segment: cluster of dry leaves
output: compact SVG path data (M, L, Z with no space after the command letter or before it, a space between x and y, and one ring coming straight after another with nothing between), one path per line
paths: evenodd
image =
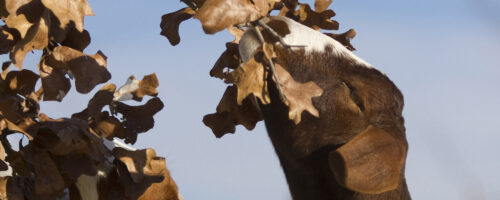
M338 30L339 23L331 19L336 13L328 8L333 0L315 0L314 11L310 5L301 3L297 0L182 0L188 7L179 10L162 16L162 21L160 25L162 29L161 34L167 37L173 46L181 42L178 31L180 23L193 17L200 21L206 34L212 34L226 29L236 37L233 41L226 43L226 49L219 58L210 72L211 76L223 79L228 86L217 108L217 113L206 115L203 120L206 125L210 127L217 137L221 137L227 133L235 133L235 125L242 125L250 130L254 128L257 122L262 120L261 113L258 102L262 104L270 104L270 98L268 92L268 75L272 72L267 61L275 59L276 43L265 43L259 50L263 54L258 54L247 62L243 62L238 51L239 41L246 29L241 25L255 24L255 21L271 15L275 9L278 16L285 16L307 26L319 31L323 29L328 30ZM302 83L296 82L283 67L275 64L277 79L271 79L279 85L284 97L283 101L289 108L289 118L297 124L301 121L301 112L306 111L319 118L317 109L312 105L311 98L321 96L323 91L313 82ZM342 34L324 33L340 42L348 49L355 50L350 41L357 33L352 29Z
M152 149L132 151L121 148L108 149L103 143L104 139L111 140L118 138L124 139L127 143L135 143L138 134L148 131L154 126L153 115L163 108L163 103L157 96L158 81L155 74L147 75L140 81L131 76L125 85L118 89L114 84L104 85L89 102L87 108L81 112L73 114L70 118L53 119L40 112L39 101L62 101L71 87L70 79L75 79L74 85L79 93L87 94L99 84L107 82L112 76L107 69L106 56L100 51L93 55L88 55L82 52L90 44L90 37L83 25L84 16L94 15L86 0L0 0L0 17L4 23L0 28L0 54L9 53L10 61L3 63L0 81L0 172L8 175L0 177L0 199L55 199L69 194L72 199L80 199L75 182L82 176L96 176L99 170L107 173L106 184L99 187L105 192L103 199L142 199L150 193L166 190L167 185L175 185L168 174L164 158L157 157ZM23 68L23 61L28 52L39 49L43 52L38 65L38 73ZM6 136L17 133L23 134L29 141L27 145L10 143ZM154 97L141 106L131 106L121 102L127 100L141 101L146 94ZM41 79L41 87L36 89L37 81ZM12 64L19 70L10 69ZM108 105L109 111L105 111Z

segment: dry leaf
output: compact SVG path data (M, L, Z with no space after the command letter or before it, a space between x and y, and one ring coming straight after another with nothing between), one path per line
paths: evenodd
M51 153L55 155L66 155L72 152L89 152L88 140L87 140L85 135L78 125L72 120L66 119L58 119L54 120L50 119L46 121L41 120L37 135L35 139L35 143L44 148Z
M219 78L224 79L228 78L229 73L229 69L235 69L239 67L240 61L239 55L238 44L236 43L226 43L226 49L219 58L214 65L210 72L210 76ZM227 68L228 68L226 72L223 71Z
M102 112L100 116L100 120L94 125L92 125L92 127L97 134L109 140L111 140L115 137L122 138L120 139L125 139L127 136L125 129L121 122L116 118L112 116L110 116L108 112L104 111L106 112Z
M94 14L90 6L86 0L40 0L47 8L51 10L54 15L58 18L61 29L65 29L68 24L73 21L77 30L81 32L83 31L83 21L85 16L93 16Z
M60 173L56 165L48 152L33 145L28 145L24 150L24 157L27 162L33 166L34 172L35 186L34 191L36 196L50 196L54 194L60 193L64 190L65 184L63 178Z
M301 115L303 111L307 111L314 116L319 117L319 113L312 103L312 98L322 96L323 90L312 81L304 83L300 83L295 81L291 75L281 66L279 64L275 64L276 72L278 76L282 91L287 100L286 103L289 107L289 119L293 120L296 124L300 123L301 119Z
M20 97L9 95L1 95L0 98L0 114L7 120L13 123L17 123L21 122L23 118L22 113L21 101L22 101Z
M1 26L0 29L1 29L0 34L0 54L4 54L10 52L15 43L14 36L8 31L6 30L9 29L5 26Z
M96 93L92 99L90 99L87 107L88 113L94 120L99 121L100 121L101 115L101 111L104 106L108 105L112 102L113 98L113 95L116 89L116 85L109 83L104 86Z
M241 64L243 65L232 72L228 82L234 83L238 87L237 101L238 105L241 105L244 99L251 94L260 99L263 104L269 104L270 100L267 88L266 77L267 72L262 64L258 62L252 57L248 62Z
M151 99L145 104L141 106L130 106L120 102L114 102L115 106L111 107L113 114L120 113L123 115L123 124L125 128L127 135L125 142L130 143L135 143L138 133L142 133L147 131L154 126L154 120L153 116L162 109L164 105L159 98L156 97Z
M22 69L22 65L24 60L27 53L33 51L35 48L40 50L45 48L48 44L49 40L48 36L49 32L49 13L46 9L39 21L28 29L25 36L21 40L17 41L12 50L10 54L10 58L15 66Z
M43 96L43 101L62 101L62 100L68 92L71 87L70 79L66 78L66 73L59 69L55 69L51 67L46 65L43 58L39 64L39 72L41 77L41 81L44 95Z
M163 15L161 20L160 27L162 30L160 34L166 37L172 45L176 45L180 42L179 29L179 25L184 21L189 19L194 15L194 11L190 8L184 8L177 11Z
M258 104L254 96L252 94L243 100L242 105L238 105L237 100L237 88L234 86L228 86L217 108L217 112L213 114L206 115L203 120L204 124L212 129L213 132L218 139L227 133L235 133L235 125L242 125L248 130L253 130L257 122L262 120L261 112Z
M5 0L5 11L9 13L5 20L5 24L10 28L16 29L19 33L21 38L25 38L28 31L32 25L39 23L43 13L46 9L40 1L34 0Z
M33 92L37 81L38 81L39 77L38 75L30 70L22 70L20 71L11 71L7 74L5 79L2 83L2 87L4 87L9 94L16 94L16 93L21 95L26 96L32 93Z
M162 174L163 178L163 181L158 183L154 183L149 187L147 189L137 200L148 200L156 198L162 199L173 200L183 200L179 199L179 195L177 186L171 176L167 168L165 158L158 157L154 157L150 162L150 169L146 170L145 169L145 173L149 175L153 175L157 176L157 174Z
M244 30L240 28L236 27L233 27L231 26L227 28L228 32L236 38L230 43L233 43L238 44L241 38L244 33Z
M207 0L194 16L196 19L200 20L204 31L208 34L213 34L233 25L237 24L241 24L257 20L259 17L263 16L262 14L250 0Z
M69 70L74 74L75 80L75 86L77 91L81 93L85 94L91 91L96 85L107 82L111 78L111 74L107 71L106 66L107 65L106 61L107 57L99 50L95 55L87 55L77 50L68 47L62 46L57 46L53 51L51 55L46 59L44 64L56 69L60 69Z
M335 12L332 11L334 10L326 10L321 12L317 12L312 10L309 5L305 4L301 4L298 11L296 11L296 15L298 12L299 18L299 22L316 30L321 29L334 30L338 30L339 26L339 22L329 19L334 16L335 16Z
M159 84L157 77L155 73L148 75L144 76L141 81L136 80L134 76L130 76L127 80L125 84L118 89L114 94L113 101L123 101L133 99L140 102L145 95L153 96L157 96L158 92L157 88Z
M115 148L113 154L116 158L120 158L115 161L118 170L119 178L118 184L123 187L123 193L120 199L144 199L142 200L151 199L168 199L172 192L177 196L177 187L169 175L164 160L164 158L156 157L156 153L151 149L145 149L133 151L128 151L122 148ZM152 194L150 193L157 191L159 193ZM152 184L158 184L153 187Z
M356 33L354 29L351 29L346 32L341 34L328 33L324 33L327 35L331 37L339 42L343 45L348 49L352 51L356 50L349 41L352 39L356 36Z
M72 27L73 28L70 28L65 38L61 43L61 45L69 47L77 50L82 51L90 44L91 40L89 32L86 29L81 32L76 29Z
M317 12L321 12L326 10L330 6L333 1L334 0L315 0L315 11Z

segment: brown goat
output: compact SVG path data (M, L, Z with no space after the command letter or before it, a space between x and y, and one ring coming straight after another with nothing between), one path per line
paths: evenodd
M301 83L313 81L324 91L322 95L311 100L319 112L319 118L313 116L309 113L303 111L301 123L297 124L289 119L288 108L280 99L279 92L270 75L268 77L268 88L272 103L266 105L260 104L261 109L268 133L284 171L292 196L294 200L364 200L411 199L405 180L404 169L408 146L405 135L404 120L402 116L403 97L400 91L387 76L357 57L338 42L319 32L284 17L271 17L263 20L293 48L277 48L277 57L273 62L287 70L296 81ZM240 53L243 61L253 55L257 43L253 33L245 33L240 42ZM264 35L266 40L272 40L269 33ZM304 46L303 49L292 46Z

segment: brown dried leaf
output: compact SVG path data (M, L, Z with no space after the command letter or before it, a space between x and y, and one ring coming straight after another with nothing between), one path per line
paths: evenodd
M196 19L200 20L204 31L208 34L213 34L233 25L237 24L241 24L257 20L259 17L263 16L261 11L249 0L207 0L194 16Z
M14 36L8 31L6 30L9 29L5 26L1 26L0 29L1 29L0 34L0 54L4 54L10 52L15 43Z
M90 6L86 0L40 0L48 9L50 9L59 20L60 26L63 30L71 21L73 21L77 30L81 32L83 31L83 21L85 16L93 16L94 14Z
M271 101L267 90L266 73L267 73L262 64L258 62L252 57L248 62L242 64L242 66L231 72L231 76L228 78L228 82L234 83L238 87L237 101L238 105L242 105L242 101L251 94L260 99L263 104L267 104Z
M145 170L145 173L156 176L158 174L162 174L163 178L163 182L155 183L151 184L147 189L137 200L148 200L156 198L160 199L175 200L181 200L179 198L178 189L168 170L166 165L165 158L158 157L154 157L150 162L150 170Z
M24 185L25 184L19 180L23 179L19 177L0 177L0 199L11 200L20 200L31 199L30 195L23 191Z
M5 11L9 13L5 20L5 24L10 28L16 29L19 33L21 38L25 38L28 31L32 25L39 23L43 13L46 9L40 1L34 0L36 1L30 0L5 0Z
M23 70L19 71L11 71L7 74L5 79L2 83L2 86L7 93L12 94L17 94L15 93L25 96L27 96L33 92L37 81L38 81L39 77L38 75L30 70Z
M39 64L39 72L41 77L41 81L44 95L43 96L43 101L62 101L62 100L71 88L71 84L69 79L65 75L66 73L59 69L55 69L45 64L44 58Z
M314 116L319 117L319 113L312 103L312 98L322 96L323 90L312 81L304 83L300 83L295 81L291 75L281 66L279 64L275 64L276 72L278 76L282 91L287 100L286 103L289 107L289 119L293 120L296 124L300 123L301 119L301 115L303 111L307 111Z
M159 84L157 77L155 73L148 75L144 76L141 81L136 80L134 76L130 76L127 81L125 85L121 86L114 94L113 101L123 101L133 99L140 102L145 95L153 96L157 96L158 92L157 88Z
M99 135L109 140L111 140L115 137L122 138L120 139L125 139L127 135L125 131L125 129L121 122L116 118L112 116L110 116L108 112L104 111L106 112L102 112L100 116L100 120L94 125L92 125L93 130Z
M136 183L140 183L143 179L147 172L151 174L152 170L150 164L151 160L157 155L154 150L149 148L147 149L132 151L125 150L124 148L114 148L113 151L113 155L121 161L126 166L129 173L132 179ZM161 175L159 174L152 174L155 175Z
M321 12L326 10L330 6L333 1L334 0L315 0L315 11L317 12Z
M195 12L190 8L184 8L177 11L163 15L161 20L160 27L162 30L160 34L166 37L172 45L176 45L180 42L179 29L179 25L184 21L189 19L193 16Z
M241 38L244 33L244 30L240 28L235 27L231 27L231 26L227 28L228 32L236 38L230 43L233 43L238 44Z
M235 125L242 125L248 130L252 130L255 126L257 122L262 120L261 112L257 102L253 95L249 96L243 100L242 105L238 105L237 100L237 88L234 86L228 86L217 108L217 112L213 114L206 115L203 120L204 124L212 129L213 133L214 133L218 139L227 133L235 133Z
M99 121L100 121L101 115L101 111L104 106L108 105L112 102L113 98L113 95L116 89L116 85L114 84L109 83L104 86L96 93L92 99L90 99L87 107L88 113L94 120Z
M219 78L224 79L228 78L229 75L229 69L235 69L239 67L240 61L239 54L238 45L239 44L235 43L230 42L232 43L226 43L226 49L219 58L214 65L210 72L210 76ZM228 72L224 72L224 71L227 67L228 68Z
M36 196L50 196L54 194L60 193L64 190L65 186L64 180L59 171L56 165L50 155L46 150L38 148L34 145L28 145L24 150L24 157L26 161L33 166L34 172L35 186L34 191Z
M17 41L12 50L10 54L10 58L15 66L22 69L22 65L25 57L27 53L33 51L35 48L40 50L45 48L48 44L49 40L48 36L49 32L49 24L50 22L49 17L49 13L46 9L41 19L35 24L28 29L25 36L21 40Z
M113 155L120 159L115 159L115 165L118 173L114 184L114 188L110 188L110 190L120 191L120 194L108 194L108 199L114 198L117 199L169 199L168 196L159 195L166 192L168 193L166 195L171 194L170 189L177 195L177 189L173 181L170 176L165 176L164 169L166 172L166 166L164 163L164 159L156 156L154 150L150 149L145 149L134 151L128 151L122 148L115 148L113 151ZM150 188L155 183L165 187L162 188ZM164 184L165 179L171 179L166 181L173 183L175 187L171 187L171 184ZM161 192L154 194L150 194L156 191L156 189L161 189Z
M298 11L296 11L296 15L300 16L299 17L298 21L303 24L317 30L320 29L334 30L338 30L339 26L339 22L329 19L334 16L335 16L335 12L332 11L334 10L327 10L320 12L313 11L308 4L301 4Z
M45 117L41 117L40 122L40 127L38 130L37 136L35 139L35 143L44 148L51 153L55 155L66 155L72 152L89 152L88 140L84 132L81 128L75 121L67 119L58 119L54 120L50 119L42 119Z
M75 86L77 91L81 93L85 94L91 91L96 85L107 82L111 78L111 74L107 71L106 66L107 65L106 61L107 57L99 50L95 55L88 55L84 54L80 51L68 47L62 46L57 46L53 51L51 55L45 60L45 64L53 68L58 69L70 70L74 74L75 80Z
M4 118L12 123L18 123L22 121L23 117L22 115L21 98L16 96L10 95L1 95L0 98L0 113Z
M91 40L89 32L86 30L81 31L81 32L74 28L70 28L65 38L61 43L61 45L69 47L77 50L82 51L90 44Z
M328 33L324 33L327 35L331 37L339 42L343 45L348 49L352 51L356 50L349 41L352 39L356 36L356 33L354 29L351 29L346 32L341 34Z
M142 133L147 131L154 126L154 120L153 116L162 109L164 105L159 98L156 97L151 99L145 104L141 106L130 106L120 102L113 102L116 104L112 108L112 114L121 113L123 116L123 124L125 128L127 135L125 142L130 143L135 143L138 133Z

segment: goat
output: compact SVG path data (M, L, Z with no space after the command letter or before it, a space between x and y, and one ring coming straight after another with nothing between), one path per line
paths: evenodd
M404 173L406 155L408 149L402 112L404 102L402 93L387 76L365 61L359 58L337 41L324 34L285 17L267 17L260 20L273 31L263 29L265 41L273 41L271 32L277 33L284 44L281 48L277 44L276 57L272 62L285 68L297 82L313 81L324 91L322 96L312 99L314 106L319 110L319 119L306 112L302 112L302 120L298 125L289 119L288 108L281 99L279 89L272 79L271 72L268 76L268 89L271 100L270 104L259 104L270 139L278 156L287 180L293 200L330 200L341 199L354 200L399 199L404 200L411 199L407 186ZM240 41L239 52L243 62L248 61L263 43L256 36L256 27L247 29Z

